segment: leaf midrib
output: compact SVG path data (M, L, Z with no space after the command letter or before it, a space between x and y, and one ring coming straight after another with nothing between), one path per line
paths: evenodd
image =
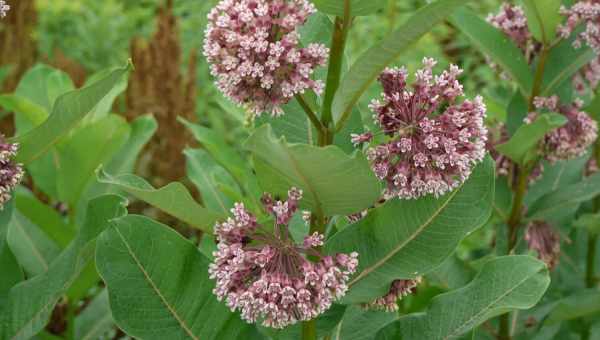
M176 320L187 334L191 338L195 340L201 340L193 334L191 330L183 319L179 315L176 310L172 307L163 295L145 269L131 248L129 244L120 231L118 227L113 228L116 231L124 245L125 245L129 254L132 258L150 285L162 302L167 308L171 314Z
M418 228L403 242L399 244L396 248L392 249L389 253L380 260L373 265L364 269L363 271L348 284L348 287L351 287L366 276L378 268L384 265L388 260L394 256L400 251L408 244L414 240L418 235L435 220L448 205L461 189L463 185L455 190L450 194L445 202Z
M544 89L542 93L546 95L553 90L556 85L561 83L565 79L564 75L569 73L573 73L572 71L576 65L580 65L580 60L584 59L588 59L588 55L594 52L590 51L585 52L587 53L581 54L576 58L575 58L573 63L569 63L567 67L561 68L561 70L548 84Z

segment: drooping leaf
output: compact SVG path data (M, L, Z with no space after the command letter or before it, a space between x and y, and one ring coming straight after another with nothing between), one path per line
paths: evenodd
M107 195L96 198L90 202L87 212L86 221L81 227L80 232L70 245L51 263L48 271L16 285L9 292L6 304L0 306L0 338L14 340L29 339L43 329L50 317L56 303L83 269L92 256L96 238L112 219L126 215L125 201L121 196Z
M436 25L450 15L455 10L469 0L439 0L425 6L419 10L398 29L360 56L343 78L333 102L332 111L337 127L345 123L339 120L350 113L362 95L381 72L408 48Z
M546 290L550 282L548 271L544 263L532 257L526 256L504 256L488 261L471 283L460 289L440 295L434 298L426 313L414 314L402 318L396 323L398 334L395 335L404 339L418 339L439 340L454 339L493 317L512 310L531 308L538 302Z
M130 64L125 67L112 72L105 78L87 87L70 92L58 97L52 107L52 111L49 117L43 123L32 130L17 137L13 139L20 144L20 148L17 160L23 163L28 163L41 156L66 133L71 129L105 97L111 90L130 69Z
M541 219L556 219L566 214L574 212L580 204L597 196L600 192L600 173L588 177L575 184L562 187L541 197L530 206L526 217L530 220Z
M556 35L557 26L561 20L561 16L559 10L562 4L560 0L523 0L525 12L529 29L536 40L548 44L552 42Z
M594 289L588 289L577 292L574 292L574 294L558 300L544 321L544 325L552 325L563 321L576 319L588 316L600 314L600 292Z
M100 169L97 172L98 181L105 184L113 185L141 200L190 225L206 232L211 232L214 224L217 220L221 219L223 215L205 208L195 201L187 189L180 182L173 182L161 188L156 189L143 179L131 174L124 174L112 176Z
M87 186L93 179L95 170L102 164L110 160L113 155L121 148L129 137L130 128L123 117L115 115L109 115L99 120L76 129L69 138L57 146L59 159L58 174L57 178L59 198L71 206L75 206Z
M384 0L313 0L313 2L319 11L328 14L343 17L345 12L345 6L349 7L350 16L364 16L372 14L383 8L388 3Z
M82 340L92 340L99 339L114 327L114 323L109 305L108 293L106 289L103 289L85 308L74 320L74 331L75 339Z
M26 273L33 276L46 272L49 268L50 264L60 253L60 247L54 242L38 227L16 210L10 223L7 235L7 243L21 266L25 269Z
M296 187L303 190L304 196L300 204L315 213L330 216L339 214L344 215L355 213L371 206L379 197L381 193L380 186L369 165L367 160L360 154L350 157L338 148L334 146L322 148L304 144L287 144L284 139L276 139L269 124L258 128L255 132L245 143L245 147L252 152L254 163L260 184L264 191L285 196L290 187Z
M542 114L530 124L523 124L515 133L508 142L497 146L496 150L509 158L519 164L525 164L530 158L532 149L536 147L539 141L543 138L545 134L565 124L567 120L565 116L557 113L549 113L547 114Z
M233 202L223 193L218 188L219 183L225 183L233 188L237 185L231 175L219 165L214 160L207 152L201 149L186 149L184 152L187 160L186 164L187 174L190 179L196 186L201 193L204 205L208 208L222 213L226 215L229 214L229 209L233 206Z
M494 191L494 163L489 157L476 167L470 177L460 188L437 199L431 196L416 200L391 199L380 207L371 210L365 218L333 236L324 246L328 254L357 251L359 255L359 267L356 275L349 282L349 290L343 302L348 303L368 302L386 293L392 281L398 279L411 279L425 274L438 266L451 254L462 239L485 223L491 214Z
M527 96L531 93L531 89L533 85L533 77L527 62L522 52L509 38L509 37L488 23L477 14L471 10L465 8L461 8L454 13L451 21L481 52L488 56L516 81L522 93Z
M108 288L110 304L113 316L118 326L131 336L143 339L230 339L243 338L253 327L242 322L239 316L230 312L224 303L218 302L212 292L214 284L208 275L208 260L202 256L194 245L169 228L142 216L131 215L114 221L111 228L105 231L98 240L96 256L97 268Z

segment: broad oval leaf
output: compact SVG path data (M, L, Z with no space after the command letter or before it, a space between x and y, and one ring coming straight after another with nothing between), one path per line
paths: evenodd
M340 119L348 116L362 95L385 67L389 65L409 47L433 28L436 24L441 22L460 6L466 4L469 0L439 0L425 6L419 10L397 30L380 42L361 55L355 63L345 75L335 96L332 107L333 117L336 122L336 127L345 124Z
M538 142L543 138L545 134L567 123L567 120L565 116L557 113L549 113L541 115L534 121L530 124L524 124L520 127L516 131L509 141L496 147L497 151L519 164L525 164L528 160L530 151L537 146Z
M74 320L74 338L80 340L89 340L102 339L102 336L115 327L110 309L107 290L103 289L85 308Z
M238 315L231 313L224 303L218 302L212 292L214 285L208 274L208 260L204 258L195 246L168 227L142 216L131 215L114 221L112 227L104 232L98 240L96 254L97 268L108 289L111 309L115 321L125 332L134 337L142 339L220 339L241 339L255 328L242 322Z
M360 154L350 157L337 147L333 146L322 148L304 144L287 144L284 138L276 139L269 124L257 129L253 135L245 142L245 147L252 152L254 163L260 184L265 191L284 196L291 187L302 189L304 193L301 205L316 214L327 216L352 214L369 207L380 197L381 192L379 183L372 171L366 159Z
M357 305L348 307L342 319L336 328L334 340L362 340L375 339L378 331L393 322L398 320L399 316L398 313L392 313L387 311L367 310Z
M468 9L459 9L453 14L451 22L482 52L488 56L513 78L518 84L521 91L526 97L530 95L533 84L533 77L527 62L523 54L520 49L516 47L509 37L488 23L474 12Z
M600 194L600 172L584 179L578 183L562 187L541 197L529 207L527 215L527 220L544 219L557 219L563 216L574 212L580 204L593 198Z
M143 179L132 174L124 174L112 176L105 172L100 168L97 172L97 178L100 183L113 185L120 189L141 200L190 225L208 233L212 233L212 228L215 222L223 217L221 214L205 208L195 201L184 185L178 182L173 182L161 188L156 189Z
M125 208L125 200L121 197L114 195L104 195L90 201L85 222L81 227L80 232L70 245L51 263L48 271L16 285L10 290L5 304L0 307L0 339L21 340L30 339L45 327L57 302L84 268L92 256L96 238L108 225L110 220L124 216L127 212Z
M423 275L440 265L454 250L462 239L485 223L491 215L494 192L494 162L487 156L485 161L476 167L468 180L458 189L437 199L431 196L416 200L408 200L392 199L380 207L374 209L362 220L348 227L331 238L325 246L327 253L348 253L354 251L359 252L359 263L358 274L350 280L348 292L344 300L345 303L368 302L386 293L392 281L398 279L408 279Z
M350 16L364 16L372 14L381 9L387 4L386 0L312 0L318 10L324 13L343 17L345 12L345 6L349 6Z
M595 289L588 289L573 293L574 294L558 300L544 321L544 325L549 325L559 323L563 321L571 320L600 313L600 293Z
M41 156L66 133L71 129L102 100L130 69L130 63L126 67L113 71L106 77L90 86L67 93L57 98L53 106L51 114L42 124L22 135L16 137L12 141L20 143L20 148L17 157L18 162L28 163Z
M41 106L33 102L26 98L20 96L16 94L8 94L4 95L0 95L0 107L7 111L23 115L32 126L36 126L42 123L46 120L48 116L48 112Z
M402 318L397 322L399 331L403 339L416 339L441 340L454 339L493 317L517 309L527 309L533 307L540 299L548 287L550 280L547 268L544 263L530 256L506 256L496 258L487 262L471 283L460 289L436 296L425 314L415 314Z

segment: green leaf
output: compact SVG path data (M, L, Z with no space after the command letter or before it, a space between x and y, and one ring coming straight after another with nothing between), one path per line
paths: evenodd
M111 90L130 69L129 63L125 68L114 71L108 76L100 81L84 88L69 92L57 98L52 108L52 112L46 121L32 130L15 138L14 141L20 143L20 148L17 160L23 163L28 163L41 156L64 135L68 132L108 94Z
M598 235L600 232L600 213L590 214L584 214L578 217L572 224L576 227L583 228L587 229L589 233Z
M49 114L43 107L23 97L19 96L15 94L7 94L5 95L0 95L0 106L7 111L13 112L24 116L29 122L33 126L38 126L46 120Z
M535 39L546 44L550 44L555 39L557 26L561 20L561 16L559 10L561 6L561 0L523 0L525 13L527 18L528 27Z
M223 217L223 215L203 207L195 201L184 185L178 182L173 182L159 189L155 189L143 179L131 174L125 174L114 176L109 175L100 168L97 172L97 177L99 182L106 184L114 185L120 189L147 203L184 222L203 231L211 233L214 223Z
M208 276L208 260L202 256L196 247L173 230L146 217L131 215L114 221L112 227L104 232L98 240L96 256L97 268L108 289L112 314L118 326L131 336L143 339L237 339L245 339L244 335L252 326L244 324L237 315L230 313L225 304L218 302L212 292L214 285Z
M129 137L130 128L123 117L115 115L109 115L95 122L77 128L67 140L58 144L59 160L58 175L57 179L59 198L71 206L76 206L81 195L94 177L94 171L102 164L108 161L124 144Z
M383 8L388 3L384 0L312 0L318 10L324 13L343 17L345 12L345 3L348 3L351 16L364 16L372 14Z
M556 190L544 195L531 205L528 211L527 216L528 220L545 219L556 219L567 214L574 212L580 204L593 198L600 194L600 172L584 179L578 183L568 186L560 187Z
M60 247L55 243L38 227L17 211L15 211L8 230L7 239L8 244L20 264L29 275L37 275L46 272L49 268L50 264L60 253Z
M510 40L508 36L491 25L481 18L474 12L468 9L459 9L452 17L452 23L483 53L488 56L513 78L517 83L522 93L526 96L530 95L533 84L533 77L527 62L521 50Z
M122 94L126 90L128 83L129 74L125 74L125 76L120 78L120 79L100 102L96 105L90 115L94 118L93 120L105 117L107 115L111 112L114 102L118 96ZM110 75L110 73L116 70L116 68L108 68L100 71L94 74L87 79L84 86L91 85Z
M398 329L404 339L416 339L443 340L456 338L474 328L492 317L517 309L527 309L533 307L540 299L546 290L550 282L548 271L544 263L532 257L526 256L504 256L488 261L471 283L460 289L436 296L425 314L413 314L398 320Z
M386 293L392 281L398 279L411 279L425 274L436 268L452 253L463 238L484 224L491 215L494 192L494 163L488 156L484 162L476 167L470 177L460 188L437 199L431 195L418 200L390 200L380 207L374 209L362 220L337 233L325 244L326 253L348 253L354 251L359 252L359 263L358 274L349 281L350 289L342 302L349 303L368 302Z
M587 45L577 49L573 47L574 36L569 39L564 39L556 46L550 50L546 63L545 70L543 77L541 92L541 96L549 97L558 93L560 87L566 82L570 84L574 75L581 70L581 68L598 56Z
M333 115L337 127L344 124L340 119L349 114L362 95L385 67L393 62L414 43L433 28L436 24L441 22L455 10L462 5L468 2L468 0L439 0L420 9L397 30L360 56L344 77L336 94L332 106Z
M544 321L544 325L550 325L562 322L563 321L571 320L597 314L600 314L600 292L594 289L586 289L562 299L558 300Z
M16 205L18 210L23 216L36 225L54 242L61 248L65 248L75 236L76 232L75 228L67 224L62 216L60 216L56 210L40 201L31 193L25 190L18 189L16 196Z
M226 183L228 186L235 187L236 185L235 181L228 172L215 162L213 158L205 151L201 149L186 149L184 152L187 160L186 164L188 176L202 194L202 201L207 208L223 213L225 215L229 215L229 210L233 205L234 202L221 192L218 187L218 183Z
M380 311L366 310L357 305L348 307L342 319L336 328L334 340L363 340L374 339L378 331L393 322L398 320L399 316L397 313L392 313L385 311Z
M56 303L76 278L92 256L96 238L112 219L126 215L125 201L121 196L107 195L96 198L89 203L89 207L85 222L81 227L79 234L63 253L52 262L47 272L32 278L15 286L10 290L6 304L0 306L0 338L14 340L29 339L43 329L48 321Z
M138 117L129 123L131 131L129 135L129 138L119 151L110 161L106 166L106 170L112 173L134 172L137 159L144 147L150 140L155 133L159 125L153 116L148 114Z
M259 181L264 191L285 196L290 187L296 187L303 190L304 196L300 205L319 215L329 216L351 214L369 207L380 197L381 192L379 182L371 170L367 160L360 154L350 157L337 147L333 146L322 148L304 144L287 144L284 138L276 139L269 124L257 129L253 135L245 142L245 147L252 152L255 168Z
M550 113L546 114L542 114L530 124L524 124L520 127L516 131L509 141L496 147L497 151L508 157L512 160L521 165L525 164L529 159L531 150L537 147L538 142L545 136L545 134L567 123L567 120L565 116L557 113Z
M16 284L20 282L24 279L24 274L16 259L6 241L6 236L9 223L12 218L14 209L14 199L4 204L3 211L0 211L0 268L2 268L2 275L0 275L0 311L6 300L10 289Z
M47 112L51 111L56 99L60 96L67 92L76 89L68 74L60 70L56 69L44 64L36 64L24 74L19 83L15 92L19 96L25 98L38 105L43 107ZM18 131L21 133L24 131Z
M114 323L109 305L108 292L104 288L85 308L75 319L74 323L75 335L74 339L83 340L89 340L102 339L102 335L113 329Z

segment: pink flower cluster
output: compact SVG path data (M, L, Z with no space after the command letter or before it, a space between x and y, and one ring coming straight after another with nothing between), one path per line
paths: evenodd
M376 176L387 183L386 198L395 196L405 199L419 198L428 194L439 196L457 187L468 178L474 165L484 159L487 133L483 120L486 110L482 97L478 96L472 101L467 99L458 104L458 98L464 96L462 86L456 78L463 72L456 66L452 66L438 75L433 75L432 70L436 63L435 59L423 59L424 68L415 72L416 80L412 87L407 87L407 72L405 68L386 69L378 78L383 87L382 100L372 100L370 107L374 112L375 121L387 137L387 142L368 149L367 155ZM369 133L353 136L353 142L358 143L370 141L373 136Z
M490 13L487 18L487 21L495 27L499 29L507 35L522 51L526 52L532 48L532 36L528 28L527 19L523 10L520 6L512 5L508 3L504 3L501 7L500 11L496 14Z
M584 43L591 47L598 54L600 54L600 0L587 0L578 2L568 9L564 7L561 8L561 14L567 18L565 23L559 27L559 32L562 37L566 38L570 36L580 24L585 24L585 29L579 34L574 42L574 47L579 48Z
M550 269L554 268L558 264L560 253L560 236L551 225L543 221L533 221L528 225L525 236L529 249L537 252L538 258L547 264Z
M565 125L548 133L541 142L541 146L543 154L547 160L554 162L561 160L568 160L582 156L590 145L596 140L598 129L597 124L586 112L581 111L582 101L576 100L572 105L559 105L559 99L556 95L551 97L535 97L534 102L536 109L540 110L544 109L564 115L569 120ZM538 116L539 112L533 112L528 115L526 119L526 123L534 121Z
M210 278L216 279L215 294L220 301L225 300L232 311L240 310L242 319L252 323L261 321L265 327L282 328L300 321L311 320L331 307L333 302L346 294L348 277L354 274L358 265L358 253L322 256L316 248L323 245L323 235L316 233L305 238L302 245L296 244L291 237L287 226L298 208L298 202L302 196L301 191L293 188L288 193L288 199L284 201L275 200L269 195L263 196L262 202L267 212L274 217L273 231L263 227L257 223L256 217L247 211L241 203L236 204L232 211L233 217L222 223L218 223L215 228L219 248L214 254L215 258L209 269ZM317 262L310 261L307 257L318 258Z
M325 85L320 81L311 80L311 76L316 67L325 65L329 51L324 45L315 43L309 44L305 47L300 47L298 29L316 9L308 0L222 0L208 15L209 22L205 32L204 53L211 65L211 74L217 78L217 87L236 104L246 106L254 115L259 115L263 112L268 112L275 116L283 114L282 105L290 101L296 95L312 88L319 95Z
M21 181L24 175L24 172L21 164L16 164L12 159L17 153L18 149L18 145L13 143L9 143L6 141L4 136L0 135L0 210L3 206L3 205L11 199L11 193L14 189Z
M389 292L385 295L377 299L370 303L362 305L367 309L384 310L390 312L394 312L398 310L398 300L404 297L413 293L418 285L421 283L422 279L423 278L419 277L415 279L403 280L394 280L391 285Z
M4 0L0 0L0 18L2 18L6 17L7 13L10 9L10 6Z

